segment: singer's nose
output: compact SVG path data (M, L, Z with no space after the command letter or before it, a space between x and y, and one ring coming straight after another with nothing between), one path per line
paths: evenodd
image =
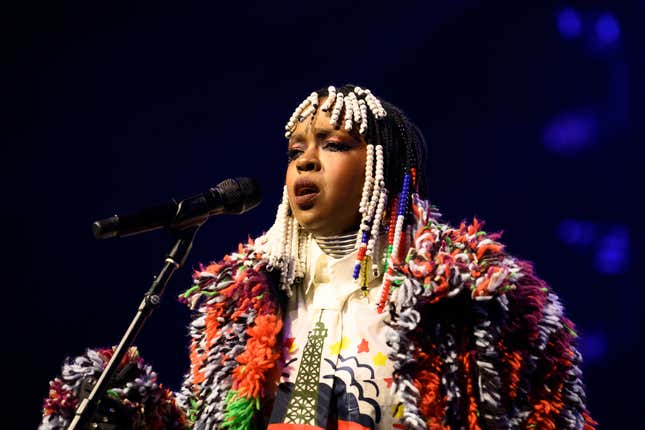
M297 158L296 163L296 167L299 172L316 171L320 169L320 164L319 160L317 156L315 145L311 145L301 156Z

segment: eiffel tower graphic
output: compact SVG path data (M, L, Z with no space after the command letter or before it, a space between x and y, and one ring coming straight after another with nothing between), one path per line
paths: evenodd
M320 366L321 362L323 345L328 331L322 322L322 309L319 318L314 327L309 333L296 379L291 399L288 404L284 422L294 424L301 424L316 425L316 420L318 408L318 388L320 376Z

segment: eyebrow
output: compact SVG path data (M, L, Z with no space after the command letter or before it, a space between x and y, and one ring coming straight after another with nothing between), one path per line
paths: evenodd
M343 138L345 136L339 128L339 130L331 128L324 128L322 129L318 128L315 133L315 138L318 140L322 140L330 136L336 135L343 134ZM302 139L305 133L299 132L293 134L290 138L288 142L289 144L293 142ZM345 134L348 136L354 141L356 140L354 136L352 136L350 132Z

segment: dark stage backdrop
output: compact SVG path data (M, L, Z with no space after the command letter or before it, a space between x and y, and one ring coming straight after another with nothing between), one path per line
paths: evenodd
M641 331L643 235L637 206L643 195L644 1L497 1L391 2L371 0L342 3L289 1L283 2L20 2L19 9L2 12L1 99L3 199L1 215L3 283L4 416L25 428L35 428L49 379L56 375L65 356L80 354L85 347L116 344L171 242L164 232L101 242L92 239L92 220L201 192L230 176L254 176L264 185L263 205L245 215L214 217L202 228L186 268L174 277L161 308L148 323L136 344L166 384L177 389L188 364L186 349L188 313L174 298L190 284L191 269L221 256L250 234L256 236L271 224L281 192L286 156L283 126L297 103L317 87L355 83L404 108L427 135L430 151L429 179L432 198L452 224L476 216L486 220L488 230L502 230L510 253L534 261L538 272L558 291L580 332L590 409L605 429L620 429L642 421Z

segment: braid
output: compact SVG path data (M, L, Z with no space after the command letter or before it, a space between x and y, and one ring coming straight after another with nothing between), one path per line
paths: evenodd
M407 126L408 132L412 139L411 146L415 164L415 168L418 173L416 184L416 192L424 199L428 197L427 194L428 190L426 181L427 157L427 146L423 135L417 125L410 121L409 119L405 118Z

